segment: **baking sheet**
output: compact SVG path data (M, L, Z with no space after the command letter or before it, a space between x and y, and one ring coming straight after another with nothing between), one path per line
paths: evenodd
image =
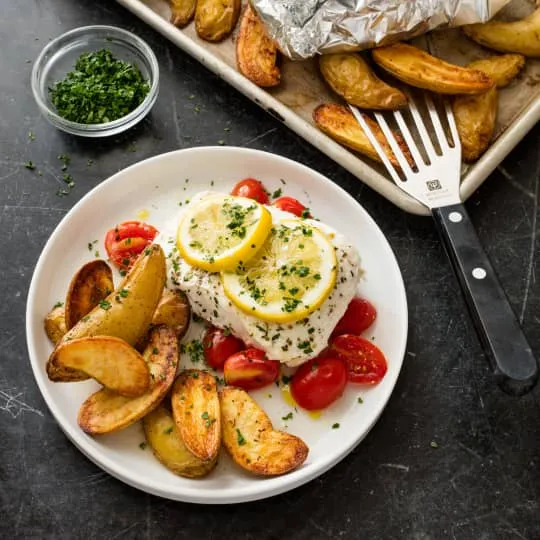
M278 88L262 90L237 72L234 38L216 44L206 42L197 37L193 23L181 31L169 23L170 11L167 0L116 0L122 5L263 108L383 196L407 212L424 215L429 214L429 210L397 187L386 174L382 166L358 154L343 147L322 133L312 122L312 112L320 104L326 102L339 102L339 98L327 87L319 74L315 59L294 62L284 57L282 65L282 82ZM535 124L540 118L540 60L528 60L526 68L511 85L499 92L499 116L494 139L490 147L480 160L473 165L462 167L461 197L464 201L476 190L504 158ZM461 65L490 54L463 36L457 28L432 33L415 41L437 56ZM534 5L533 1L515 0L500 13L503 18L514 18L526 15Z

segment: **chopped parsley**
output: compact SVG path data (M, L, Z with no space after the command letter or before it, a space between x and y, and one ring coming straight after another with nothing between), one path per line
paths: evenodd
M293 413L291 412L289 412L286 416L282 417L283 422L284 421L291 420L293 417Z
M170 428L165 429L163 433L167 435L171 434L173 430L173 426L168 427Z
M58 308L64 306L64 303L60 301L59 301L54 304L53 308Z
M431 447L435 449L439 447L438 443L435 441L431 441L430 444Z
M339 423L335 423L332 425L332 429L336 429L340 428L340 424Z
M246 441L244 437L238 428L236 429L237 437L237 442L239 446L242 446L246 444Z
M359 404L363 404L363 400L362 397L358 397L357 400L357 401Z
M25 167L30 170L34 170L36 168L35 165L32 160L30 160L24 164Z
M119 296L123 298L126 298L128 296L129 292L127 289L121 289L119 292Z
M147 446L147 443L145 442L141 442L139 445L139 447L141 450L145 450Z
M94 52L83 53L78 59L72 72L69 72L63 80L57 82L49 89L51 100L59 115L70 121L85 124L92 124L109 122L125 116L140 105L150 90L150 86L141 73L138 67L130 63L116 59L110 50L102 49Z
M282 193L282 189L280 188L276 190L272 193L272 198L276 199L277 198L281 197Z
M194 340L188 343L181 344L180 349L181 354L188 354L190 358L191 362L196 363L200 362L204 357L204 348L203 344L201 340Z
M106 311L110 309L112 307L111 303L105 300L101 300L99 303L99 305L102 309Z

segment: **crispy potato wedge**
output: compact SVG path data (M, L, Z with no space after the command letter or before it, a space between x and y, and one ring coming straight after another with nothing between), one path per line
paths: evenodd
M387 84L377 77L367 62L359 54L351 53L322 55L319 60L320 70L325 80L334 91L349 103L358 107L366 109L393 110L403 106L407 103L407 98L403 92Z
M446 62L429 54L421 49L404 43L395 43L397 44L382 47L372 50L372 57L377 64L400 80L412 86L443 94L476 94L485 92L494 86L494 81L483 72L476 70L457 66Z
M170 22L176 26L180 28L184 27L193 19L195 11L196 0L170 0L171 15Z
M164 252L159 245L151 245L143 252L119 287L89 313L82 318L74 327L65 334L60 343L87 336L104 335L117 337L134 346L146 333L162 293L166 276ZM56 348L50 355L47 365L47 373L50 380L55 381L71 381L84 380L89 377L83 372L69 368L55 368L54 357L56 353Z
M250 80L260 87L271 87L280 84L280 69L276 66L278 51L276 43L268 37L263 23L248 2L241 19L239 31L236 42L236 58L239 71Z
M488 147L494 131L496 122L498 103L498 92L496 88L492 88L487 92L483 94L472 96L458 96L452 105L454 115L457 129L460 138L462 149L462 157L465 162L469 163L478 159Z
M218 42L224 39L233 31L238 19L241 7L241 0L197 0L195 12L195 21L196 31L199 37L207 41Z
M491 56L473 62L467 65L470 68L482 71L492 78L495 82L497 88L503 88L509 84L518 74L523 68L525 64L525 57L520 54L505 54Z
M65 312L64 307L59 306L52 309L46 316L44 320L44 327L47 335L53 344L57 344L63 337L67 331L65 323Z
M352 113L347 107L335 104L324 104L317 107L313 113L313 119L317 126L325 133L338 142L365 155L370 158L377 161L381 161L377 152L367 137ZM391 162L395 167L399 168L399 165L382 131L376 122L364 114L364 117L386 152ZM398 135L395 136L410 165L414 164L411 154L404 140Z
M307 457L309 450L308 446L299 438L288 433L274 430L270 419L258 404L254 401L246 391L238 388L228 386L223 388L220 396L221 406L223 441L225 447L236 463L246 470L259 475L269 476L287 473L301 465Z
M148 390L150 379L149 369L143 357L133 347L123 340L109 336L94 336L75 339L64 343L59 346L53 361L55 367L76 369L82 371L109 389L123 396L130 397L140 396Z
M187 296L182 291L178 290L173 291L165 289L152 317L151 326L165 325L173 329L180 340L183 337L189 327L191 314L191 308Z
M215 466L217 459L210 461L205 461L198 458L189 451L183 441L171 413L162 404L145 416L142 421L146 439L157 459L175 474L189 478L195 478L207 475Z
M86 315L99 304L99 302L109 296L114 289L112 271L105 261L98 259L87 263L78 270L73 277L69 286L66 298L65 307L66 326L69 331L72 328Z
M163 326L154 329L151 334L150 341L143 354L148 366L150 374L150 384L148 390L141 396L134 398L125 397L105 388L93 394L81 405L78 415L79 426L88 434L95 435L110 433L124 428L139 420L159 405L170 388L175 378L178 361L178 342L173 330L167 327Z
M197 370L187 370L182 372L175 382L171 396L171 401L173 416L183 441L190 452L203 461L212 461L216 459L221 443L221 420L219 400L215 378L208 372Z
M516 21L509 22L499 21L489 21L486 23L481 23L463 26L462 28L466 35L476 42L486 47L502 52L518 53L530 57L540 57L540 8L538 8L526 18Z
M465 162L472 162L478 159L488 147L495 130L498 107L498 91L494 88L483 94L456 96L452 105L457 128L462 146L462 157ZM509 84L524 66L525 60L523 56L518 54L509 54L488 57L468 65L485 72L495 81L497 88L501 88Z

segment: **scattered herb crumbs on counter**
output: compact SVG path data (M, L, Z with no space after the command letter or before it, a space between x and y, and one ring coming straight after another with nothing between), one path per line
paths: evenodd
M60 197L64 197L68 195L69 195L70 192L68 190L62 189L58 189L56 193L56 195Z
M77 61L74 70L68 73L64 79L55 83L53 87L49 89L51 100L59 115L70 121L85 124L92 124L109 122L125 116L140 105L150 90L149 84L144 78L137 66L130 63L116 59L110 50L103 49L95 52L83 53Z
M230 127L227 127L223 128L223 131L228 132L232 131L231 130L231 128Z
M35 134L31 131L29 131L28 134L28 139L31 141L35 140Z
M129 152L133 152L133 153L137 151L137 146L133 143L134 144L129 145L127 149Z
M222 139L221 139L217 141L218 144L223 146L224 144L225 146L225 141Z
M194 112L198 113L200 112L200 108L199 106L195 106L194 108Z
M139 448L142 450L145 450L147 445L147 443L146 442L142 442L139 444Z
M24 164L25 167L30 170L34 170L35 168L35 164L33 163L34 162L30 160Z
M337 429L341 426L340 425L339 423L335 423L332 425L332 429Z
M93 160L91 159L87 159L86 165L88 166L86 167L90 167L93 163Z
M431 447L436 449L437 448L439 447L438 443L435 441L431 441L430 444Z

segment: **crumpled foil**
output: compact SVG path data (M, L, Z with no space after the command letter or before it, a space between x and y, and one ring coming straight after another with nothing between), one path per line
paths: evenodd
M290 58L299 60L309 58L317 54L367 49L405 39L413 38L433 29L488 21L501 8L510 0L249 0L264 22L271 38L275 40L283 53Z

